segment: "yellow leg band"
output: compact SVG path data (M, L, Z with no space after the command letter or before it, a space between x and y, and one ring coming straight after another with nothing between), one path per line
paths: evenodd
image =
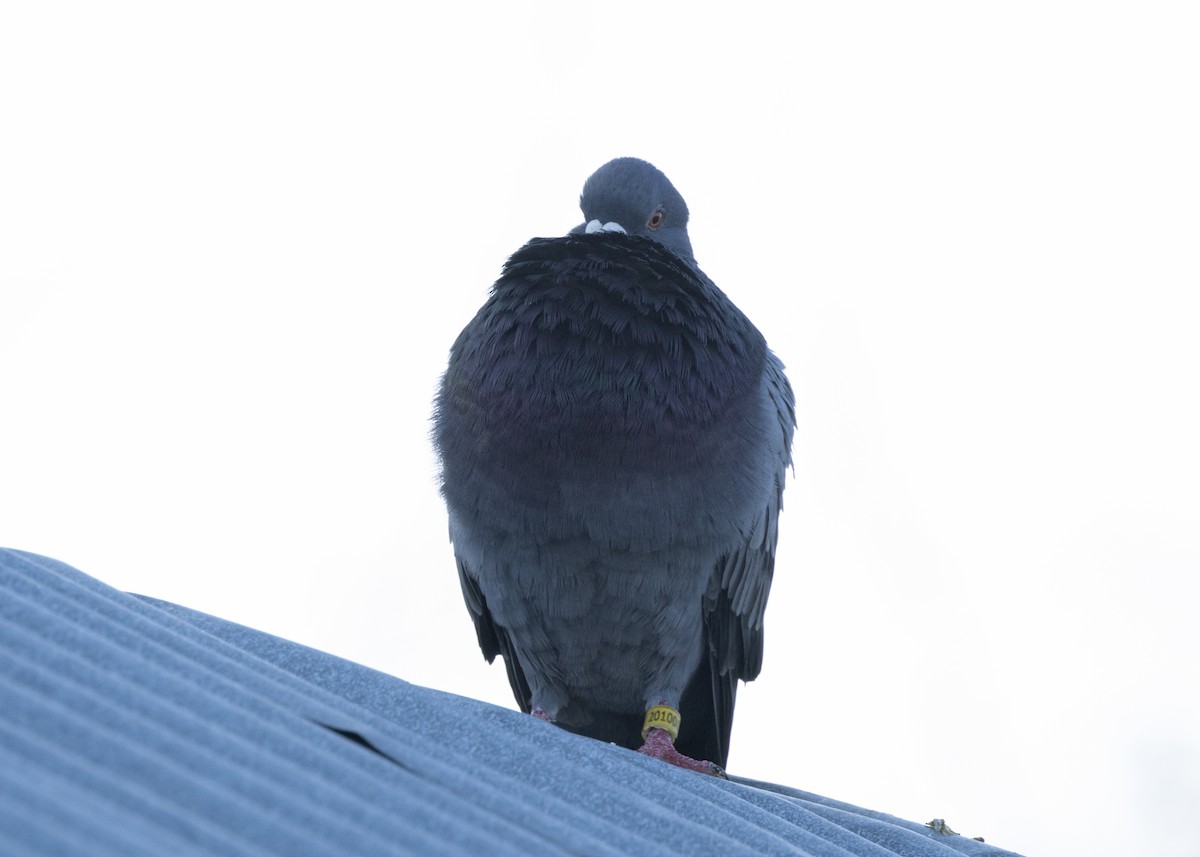
M650 729L657 728L667 732L673 742L677 739L681 720L680 711L665 705L655 705L647 710L641 735L645 739Z

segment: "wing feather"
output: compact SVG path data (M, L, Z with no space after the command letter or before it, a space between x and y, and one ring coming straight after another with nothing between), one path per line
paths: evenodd
M460 582L467 607L475 626L479 645L487 662L492 663L497 655L502 655L505 664L510 685L517 701L526 714L531 710L531 692L523 667L518 659L510 637L506 630L495 622L477 581L461 557L456 557Z
M708 665L701 665L683 697L692 710L683 712L685 719L711 721L710 745L696 749L723 766L727 755L738 679L749 681L758 676L762 666L764 612L773 576L779 517L787 469L792 462L790 453L795 424L794 396L777 356L768 352L763 384L769 412L775 420L769 437L773 448L774 484L765 486L762 511L746 535L745 545L719 558L705 596L704 613L705 633L709 650ZM709 689L708 700L700 699L702 689Z

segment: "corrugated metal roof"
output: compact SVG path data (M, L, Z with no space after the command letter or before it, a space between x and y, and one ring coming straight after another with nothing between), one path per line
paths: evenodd
M605 855L677 853L691 855L1003 855L1011 852L806 793L747 780L721 781L680 770L629 751L573 735L513 711L420 687L318 651L175 605L122 593L57 561L21 552L0 550L0 855L248 855Z

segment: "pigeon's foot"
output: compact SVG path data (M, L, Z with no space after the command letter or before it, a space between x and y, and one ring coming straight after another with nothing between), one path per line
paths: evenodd
M636 751L676 766L723 779L728 779L724 771L720 766L708 761L694 759L679 752L674 746L671 735L665 730L658 728L650 728L646 734L643 745Z
M549 723L553 722L552 718L542 709L539 707L534 707L530 712L531 716Z

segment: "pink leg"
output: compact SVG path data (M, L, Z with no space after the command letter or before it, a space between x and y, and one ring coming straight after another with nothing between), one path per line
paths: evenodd
M669 733L664 730L652 727L647 734L643 746L637 751L644 754L676 766L725 779L727 778L722 768L714 763L707 761L693 759L676 750Z
M530 712L531 716L546 722L553 722L549 715L544 710L539 707L534 707Z

